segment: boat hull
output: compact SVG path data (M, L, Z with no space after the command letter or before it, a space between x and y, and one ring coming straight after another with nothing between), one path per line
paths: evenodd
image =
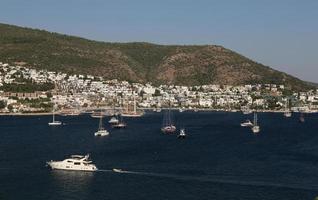
M98 170L96 166L94 164L90 164L86 166L80 165L77 166L73 165L68 165L66 164L62 161L51 161L46 164L53 170L58 170L75 171L89 171L91 172L96 171Z
M161 128L161 131L164 133L168 134L172 134L176 131L176 127L174 126L169 126Z
M56 122L49 122L48 125L51 126L57 126L62 125L62 122L58 121L54 121Z

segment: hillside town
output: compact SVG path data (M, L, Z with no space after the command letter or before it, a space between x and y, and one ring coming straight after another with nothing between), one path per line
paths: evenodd
M284 85L266 84L243 85L239 86L221 85L186 86L168 85L162 85L156 86L150 83L142 84L116 80L105 80L101 77L95 77L90 75L72 74L42 70L37 70L18 63L15 65L0 62L0 112L4 114L7 113L47 113L52 112L53 108L57 111L62 112L83 112L88 110L101 109L123 108L131 106L135 103L139 109L151 109L172 108L196 110L200 109L205 110L214 110L237 111L248 108L263 111L276 111L278 112L290 109L295 112L317 112L318 108L318 89L313 89L309 91L297 92L284 87Z

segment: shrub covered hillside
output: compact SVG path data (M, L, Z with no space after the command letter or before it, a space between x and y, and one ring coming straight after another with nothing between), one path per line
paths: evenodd
M108 79L118 79L144 83L149 82L156 84L201 85L204 84L228 84L233 85L259 83L267 83L282 84L297 89L305 89L311 87L306 83L289 75L272 69L247 58L221 46L211 45L193 46L163 45L159 45L147 43L110 43L93 41L77 37L54 33L41 30L26 28L3 24L0 24L0 62L16 63L40 69L45 69L70 73L76 73L97 75L102 76Z

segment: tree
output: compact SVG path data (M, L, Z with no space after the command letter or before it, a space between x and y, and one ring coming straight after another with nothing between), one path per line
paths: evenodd
M6 107L6 103L4 101L0 101L0 109L4 109Z
M161 93L159 89L155 89L155 92L153 96L161 96Z

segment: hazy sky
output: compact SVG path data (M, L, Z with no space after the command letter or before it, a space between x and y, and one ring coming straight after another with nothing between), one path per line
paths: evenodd
M236 51L256 61L306 80L318 82L318 0L190 0L0 0L0 22L30 27L45 29L51 31L80 36L95 40L127 42L134 41L143 41L164 44L217 44Z

